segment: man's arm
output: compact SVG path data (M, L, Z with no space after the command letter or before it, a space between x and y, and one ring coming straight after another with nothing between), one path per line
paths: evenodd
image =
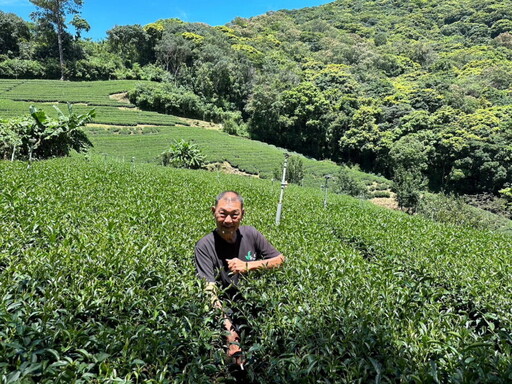
M283 264L286 258L280 253L278 256L268 259L259 260L246 262L241 260L237 258L229 259L227 260L230 271L234 273L244 273L248 272L252 270L277 268Z
M215 282L207 282L206 285L205 291L210 294L211 303L213 308L218 309L222 309L222 304L219 298L218 297L218 288Z
M226 331L227 331L226 338L228 350L228 356L235 358L235 362L240 365L242 361L240 356L234 356L238 353L242 351L239 344L240 338L238 334L235 330L234 326L231 320L227 314L223 312L223 324ZM210 293L212 306L216 309L222 310L222 303L218 296L218 288L216 283L209 282L206 287L206 291Z
M208 249L205 249L205 244L197 244L195 250L195 258L196 268L198 276L206 281L206 286L205 291L210 294L210 301L213 308L221 311L223 324L226 331L227 352L228 356L233 357L236 364L241 365L242 363L242 357L236 354L242 351L239 344L240 338L234 327L232 322L228 315L223 310L223 306L218 294L219 289L215 281L215 271L210 253Z

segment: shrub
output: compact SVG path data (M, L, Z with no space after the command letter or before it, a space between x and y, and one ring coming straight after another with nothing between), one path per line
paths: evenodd
M248 124L244 123L240 112L236 111L237 112L222 112L223 119L222 120L222 130L227 133L231 135L247 137L248 136L247 125Z
M512 187L508 187L510 188L505 188L499 191L499 192L505 200L506 199L508 202L512 202Z
M232 134L247 135L247 129L242 120L240 112L227 110L229 106L222 107L206 101L188 89L167 82L158 84L138 84L137 87L129 91L128 95L130 102L142 109L152 111L186 117L200 119L217 123L224 123Z
M8 59L0 62L0 77L9 78L39 78L45 76L45 69L41 63L37 61L30 60L12 59Z
M288 183L301 184L304 178L304 167L302 158L299 156L290 156L287 163L286 180ZM278 180L282 180L282 172L284 165L284 160L279 167L274 170L274 179Z
M372 192L371 196L374 198L389 198L391 197L391 193L388 191L374 191L376 192Z
M393 190L396 194L396 198L399 208L404 209L410 213L414 213L416 210L420 200L420 189L423 184L422 177L417 173L400 168L395 171L393 183Z
M205 167L205 156L201 152L197 145L184 140L177 141L175 140L168 150L164 151L161 155L162 164L165 166L171 166L177 168L199 169Z
M30 106L31 115L24 117L0 121L0 157L13 159L17 157L31 160L35 158L43 159L53 157L68 156L71 150L79 152L84 152L92 145L82 128L95 117L95 111L91 109L88 113L79 115L73 112L72 106L68 105L68 116L55 107L58 113L58 119L51 118L43 111Z
M116 69L113 74L116 79L141 80L161 82L168 82L172 80L171 76L168 71L165 70L159 66L154 64L150 64L142 67L137 63L135 63L132 68L128 68L124 67Z
M142 109L180 116L184 116L194 118L202 118L206 111L205 107L199 97L190 91L167 83L165 84L139 84L136 88L129 91L128 94L129 101Z
M500 197L490 193L485 193L468 195L464 195L463 198L466 203L474 207L482 209L507 218L512 219L512 196L507 196L507 190L511 191L509 187L499 191L500 193Z
M171 77L170 73L158 65L152 64L141 67L141 80L154 81L163 82L170 81Z
M115 77L116 65L115 63L108 61L109 62L96 59L86 59L75 61L69 69L69 78L76 80L109 80Z
M363 198L368 198L368 189L366 185L363 181L357 179L350 175L347 167L341 167L336 179L335 180L335 185L334 189L336 193L341 194L345 194L356 197Z
M501 226L490 213L470 206L464 202L462 198L451 195L437 194L426 194L420 199L416 212L421 215L436 222L451 224L478 229L497 229Z

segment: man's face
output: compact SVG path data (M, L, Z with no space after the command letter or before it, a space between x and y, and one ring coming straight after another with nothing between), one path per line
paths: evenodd
M218 202L217 206L212 208L213 213L215 218L218 232L223 238L230 238L234 236L239 226L244 214L241 202L237 200L236 195L228 193Z

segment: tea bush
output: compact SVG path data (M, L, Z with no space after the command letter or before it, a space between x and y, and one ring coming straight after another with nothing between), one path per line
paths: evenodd
M109 98L109 95L126 92L137 84L142 83L139 81L121 80L111 81L94 81L72 82L64 82L56 80L6 80L2 79L0 87L0 99L19 101L43 102L86 103L92 106L119 106L119 102L113 99Z
M214 227L209 207L220 189L237 189L246 199L246 224L257 226L288 259L282 268L250 275L240 285L246 301L235 306L250 326L241 342L249 360L246 371L254 383L442 382L447 383L489 382L504 383L511 381L512 286L510 282L512 247L511 237L432 222L385 209L345 196L329 195L329 208L324 210L321 190L288 186L280 227L273 226L279 191L269 181L139 164L116 164L93 157L88 161L78 157L37 162L29 169L22 163L0 162L0 365L1 382L85 382L218 383L235 381L225 364L217 313L212 311L195 274L192 255L195 242Z

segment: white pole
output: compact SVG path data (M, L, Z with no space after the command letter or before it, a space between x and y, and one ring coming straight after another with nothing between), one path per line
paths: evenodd
M324 208L327 208L328 202L327 204L328 194L328 180L332 177L329 175L325 175L325 185L324 190L325 188L324 204Z
M284 193L284 189L286 185L286 175L287 165L289 154L285 152L285 158L284 162L282 179L280 197L277 209L276 218L276 225L280 224L281 215L282 211L282 204Z
M32 156L35 144L37 143L36 139L32 138L28 140L30 144L29 145L29 155L28 164L28 168L31 168L32 162Z

